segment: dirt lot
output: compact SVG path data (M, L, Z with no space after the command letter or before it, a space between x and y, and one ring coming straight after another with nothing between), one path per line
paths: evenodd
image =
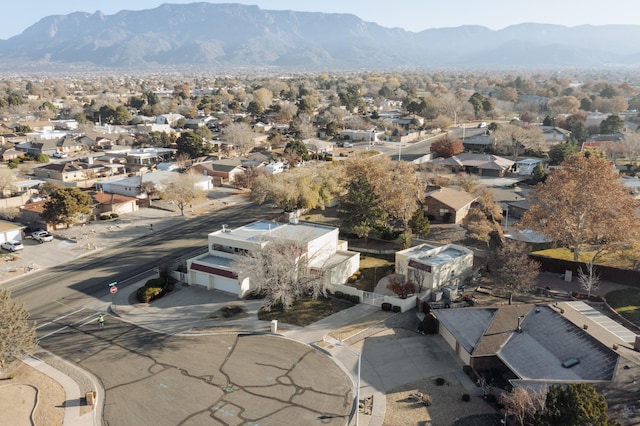
M14 378L0 380L0 424L7 425L44 425L51 426L62 425L64 416L65 392L61 385L52 379L33 368L20 362L14 368L10 369L10 373ZM33 422L28 419L31 414Z

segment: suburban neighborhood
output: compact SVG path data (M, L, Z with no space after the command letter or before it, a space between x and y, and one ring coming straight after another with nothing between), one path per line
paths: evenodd
M98 73L0 75L0 315L6 323L0 338L0 423L63 425L142 424L311 424L391 426L416 425L636 425L640 416L638 393L640 361L640 179L640 82L633 72L612 73L608 78L578 69L571 74L526 70L495 72L465 69L454 72L406 70L284 74L279 72L122 74Z

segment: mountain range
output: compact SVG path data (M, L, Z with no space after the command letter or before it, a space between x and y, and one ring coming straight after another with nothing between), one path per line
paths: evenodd
M364 21L352 14L342 14L263 10L258 6L203 3L165 4L153 9L138 11L121 11L112 15L79 12L45 17L16 36L0 41L0 70L93 69L124 69L147 70L162 68L179 68L258 71L272 69L305 71L459 68L503 69L568 67L575 68L599 68L609 66L635 66L640 64L640 25L566 26L527 23L511 26L501 30L492 30L482 26L465 26L412 32L397 28L390 28Z

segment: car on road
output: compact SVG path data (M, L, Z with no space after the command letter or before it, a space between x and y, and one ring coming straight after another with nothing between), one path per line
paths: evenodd
M22 243L18 241L15 240L12 240L4 242L0 245L2 249L12 252L18 251L23 249L24 247Z
M352 148L353 146L353 144L349 142L344 142L342 146L345 148Z
M48 232L43 230L39 230L32 233L31 235L33 239L41 243L53 241L53 236Z

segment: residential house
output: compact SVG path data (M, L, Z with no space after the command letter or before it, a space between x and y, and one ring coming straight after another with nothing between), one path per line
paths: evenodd
M343 284L359 267L359 253L348 251L346 242L339 240L339 229L323 225L300 222L282 223L267 221L257 221L235 229L225 228L208 234L208 252L187 261L187 282L191 285L197 285L230 293L242 297L248 295L254 288L247 274L234 268L234 260L243 253L264 249L273 239L302 243L306 248L305 252L311 271L321 275L325 286L330 289L332 284Z
M506 175L514 165L514 161L501 157L495 155L489 154L461 153L461 154L443 159L435 160L439 163L449 168L454 172L464 172L483 176L502 177Z
M477 135L463 139L463 144L465 151L476 152L482 153L490 150L493 146L493 142L490 136L486 134Z
M0 220L0 243L13 240L20 241L24 238L23 237L25 226L16 223L3 220Z
M93 179L103 176L109 176L111 172L110 169L101 164L90 164L77 161L72 161L61 163L51 163L32 169L34 176L47 179L56 180L63 182L76 182Z
M166 114L161 114L156 117L156 124L174 126L176 125L178 121L185 118L183 115L175 113L170 113Z
M597 111L593 112L588 112L585 118L585 127L589 128L590 127L599 127L604 120L607 119L610 114L606 113L602 113Z
M88 150L90 147L87 143L87 139L90 139L83 136L67 136L58 142L57 147L58 151L67 154L75 153ZM93 145L93 141L90 141L91 145Z
M551 146L559 144L565 142L569 140L571 136L571 131L558 127L554 126L536 126L544 135L547 146Z
M437 309L432 311L439 323L439 332L463 362L479 372L489 371L508 380L513 384L528 382L574 383L581 382L608 382L613 380L619 358L618 354L567 319L560 311L546 305L518 304L487 308Z
M465 192L445 187L435 186L429 186L423 204L423 208L427 217L431 220L457 224L462 222L468 213L470 208L477 197Z
M89 192L95 204L93 210L95 216L98 217L103 214L117 213L119 215L130 213L138 211L137 198L124 196L117 194L110 194L102 192Z
M395 253L395 273L401 274L408 280L412 281L419 286L426 292L425 296L441 289L446 286L456 288L466 280L472 273L474 256L473 251L462 246L449 244L438 247L426 244L422 244Z
M25 157L25 153L16 149L6 147L8 148L0 148L0 160L5 162L13 159Z
M133 176L125 178L120 178L100 181L95 184L97 190L111 194L117 194L140 199L145 199L148 195L142 189L144 183L148 182L152 183L157 190L161 191L166 187L166 183L176 176L177 172L167 171L155 171L157 172L143 174L138 176ZM200 176L198 180L193 184L199 189L204 191L212 189L211 176Z
M47 140L43 140L38 142L29 140L19 143L15 146L16 149L25 153L33 157L37 157L41 154L45 154L51 156L58 151L58 139L49 139Z
M306 139L302 141L302 142L310 153L316 153L314 154L330 152L334 149L334 142L325 141L318 139Z
M544 160L540 159L529 158L517 161L517 168L518 174L524 176L532 174L535 168L539 165L544 165Z
M238 177L244 174L245 169L240 158L229 158L231 159L226 159L200 162L193 165L190 170L192 170L201 175L210 177L213 181L213 185L218 186L234 183Z

